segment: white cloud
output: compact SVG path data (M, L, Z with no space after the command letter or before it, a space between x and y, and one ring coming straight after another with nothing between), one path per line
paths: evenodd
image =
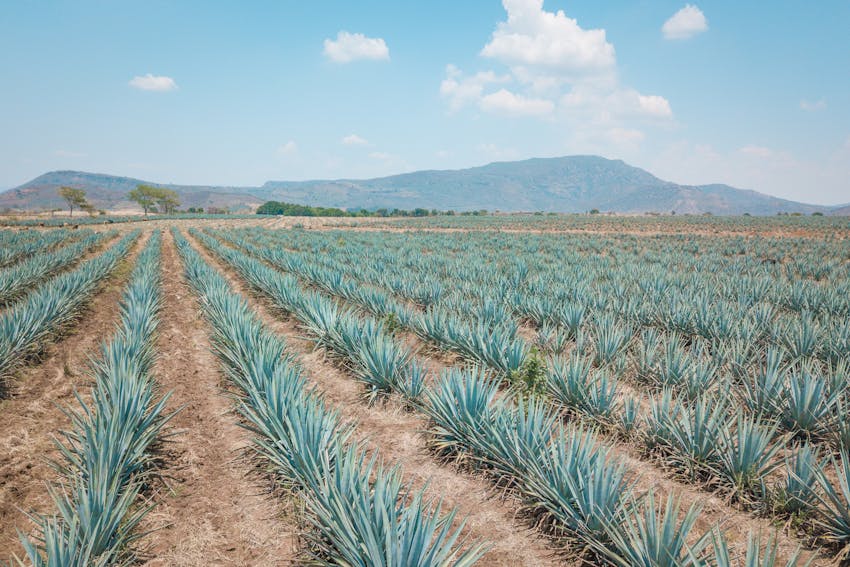
M342 138L341 143L348 146L362 146L369 145L369 141L353 133Z
M544 115L551 114L555 106L553 102L545 99L529 98L522 95L518 95L503 88L495 92L482 97L480 105L483 110L490 112L502 112L506 114L517 115Z
M542 118L560 121L564 126L565 135L575 139L620 143L626 141L634 145L643 139L644 132L636 127L648 121L658 124L672 121L673 113L670 102L662 96L655 94L646 95L619 83L615 49L607 40L604 29L583 29L575 19L569 17L562 11L549 12L544 9L542 0L502 0L508 18L496 27L480 55L507 69L489 69L467 74L449 64L439 90L452 112L471 107L487 113Z
M290 155L295 153L298 151L298 147L295 141L290 140L278 147L277 153L281 155Z
M704 14L697 6L688 4L678 11L663 24L662 29L663 34L666 39L688 39L708 29L708 24Z
M613 45L607 42L605 30L583 30L575 20L566 16L563 11L547 12L543 9L543 0L502 0L508 16L507 21L499 23L490 40L481 51L481 55L515 67L540 67L556 70L560 73L578 74L593 73L613 68L615 64L615 53Z
M812 102L804 99L800 101L800 108L805 111L811 112L825 109L827 105L825 100L821 99L814 102Z
M506 83L511 81L511 77L507 75L498 75L492 71L479 72L474 75L466 77L456 66L449 64L446 68L446 77L440 85L440 94L449 100L450 110L455 111L470 103L477 103L481 99L486 86L492 84Z
M147 74L143 76L136 76L127 83L133 87L142 90L164 92L174 90L178 88L176 82L171 77L163 76L155 76L151 74Z
M656 95L649 95L647 96L638 94L638 101L640 109L647 115L656 117L665 118L672 117L672 111L668 101L663 97Z
M389 60L389 50L383 38L370 38L360 33L350 33L346 31L339 31L336 40L324 39L324 54L331 60L337 63L347 63L357 60Z

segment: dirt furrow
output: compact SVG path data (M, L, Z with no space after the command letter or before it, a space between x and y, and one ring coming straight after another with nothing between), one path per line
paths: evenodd
M64 408L80 409L74 395L77 391L85 400L91 379L88 370L88 361L115 330L118 319L117 307L136 257L149 236L145 234L139 238L125 260L100 286L78 320L62 339L47 345L39 363L21 368L8 383L7 399L0 400L0 560L7 559L10 552L22 553L16 530L29 533L34 527L26 512L47 513L54 509L46 487L46 482L58 480L57 474L46 461L60 457L53 440L71 424Z
M290 351L301 365L309 382L315 384L333 406L339 409L343 417L356 423L358 435L366 439L370 447L377 450L387 464L401 463L406 477L417 488L424 487L430 496L442 499L445 508L457 507L459 517L467 520L465 532L471 540L484 540L492 543L492 548L482 561L483 565L506 566L526 565L536 566L565 564L545 538L518 517L520 506L516 500L497 493L486 478L457 471L452 465L439 463L427 447L427 440L423 432L427 425L423 416L405 411L391 401L382 406L369 407L364 401L362 386L349 374L327 358L322 351L316 351L293 321L273 307L270 302L251 293L235 272L209 253L190 234L189 239L209 263L221 271L235 289L249 301L269 328L285 338Z
M147 566L172 565L188 566L215 565L291 565L296 561L298 545L296 522L287 517L286 502L271 495L269 482L250 475L251 463L241 456L250 442L248 433L237 425L237 417L231 412L232 401L224 390L224 378L218 361L210 349L209 334L211 330L204 319L196 298L185 282L182 264L169 231L163 237L164 304L158 344L159 359L156 368L156 376L163 392L172 391L168 411L182 408L170 424L176 433L165 445L166 458L160 472L167 487L154 498L156 506L146 519L145 528L158 529L146 538Z

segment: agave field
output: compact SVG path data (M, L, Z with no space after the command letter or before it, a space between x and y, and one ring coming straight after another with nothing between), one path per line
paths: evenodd
M483 216L304 227L299 221L183 219L134 228L134 223L80 230L0 231L0 373L4 422L0 429L0 557L15 565L330 565L363 566L586 565L685 567L842 565L850 558L850 238L834 219L603 219L528 218L505 221Z

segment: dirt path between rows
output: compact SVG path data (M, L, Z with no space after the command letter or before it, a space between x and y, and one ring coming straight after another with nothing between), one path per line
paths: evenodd
M210 349L209 334L211 330L204 319L196 298L186 283L181 262L169 231L163 233L163 311L157 348L160 355L156 367L156 377L164 392L174 391L168 403L168 411L183 407L170 424L177 434L166 443L167 458L160 472L171 490L162 490L154 502L156 506L146 519L144 528L161 528L146 537L143 549L148 555L147 566L271 565L292 565L296 560L298 541L295 521L286 518L284 502L269 494L270 485L263 480L249 476L251 465L239 456L249 444L249 434L237 424L237 417L231 413L232 402L224 390L224 379L218 361Z
M11 553L21 554L23 550L18 539L17 529L29 534L34 527L25 512L47 513L55 509L46 487L46 482L57 480L57 475L46 460L59 458L53 439L71 425L64 408L80 409L74 395L77 390L85 400L91 379L87 370L89 357L99 352L100 344L114 333L118 320L118 304L137 256L147 240L148 235L142 235L136 242L127 257L99 287L76 323L68 331L64 339L48 344L39 364L22 368L9 383L8 398L0 401L0 561L7 559ZM115 240L98 249L102 252Z
M402 465L406 478L417 488L426 487L426 494L443 501L445 510L453 507L458 509L458 517L467 519L465 534L471 541L487 541L493 546L480 564L491 566L544 566L565 564L547 540L518 517L519 502L496 492L486 478L456 471L453 466L439 463L427 448L424 430L428 424L422 416L405 411L391 401L383 406L370 407L364 403L362 386L348 373L327 359L323 351L315 351L312 344L297 327L294 320L288 319L268 301L253 294L235 272L206 251L197 240L189 236L193 244L210 264L220 271L240 294L252 305L267 327L285 338L288 348L302 367L309 382L316 385L334 407L339 409L343 418L355 422L359 438L366 439L370 448L378 451L385 463Z

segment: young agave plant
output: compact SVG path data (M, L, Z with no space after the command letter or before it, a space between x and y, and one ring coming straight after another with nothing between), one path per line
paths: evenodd
M795 515L807 513L812 509L816 500L816 486L818 474L822 466L818 449L815 445L806 443L798 445L784 460L785 472L782 484L777 495L777 507L785 513Z
M769 536L763 547L760 538L752 533L748 535L746 551L744 556L735 561L730 553L723 533L717 530L712 539L714 552L714 566L719 567L775 567L779 565L778 559L779 547L778 541L774 535ZM785 563L785 567L808 567L814 559L801 560L801 551L799 547Z
M623 401L619 422L619 427L622 434L626 438L631 437L638 428L640 421L640 414L641 398L635 398L627 395Z
M850 457L848 457L848 449L844 448L840 451L837 461L833 456L830 460L832 472L836 478L834 485L825 466L816 472L817 482L822 491L817 494L818 505L816 509L817 517L816 523L823 531L827 540L837 545L842 550L840 555L846 558L850 552Z
M499 381L488 376L481 367L465 370L452 368L445 373L433 390L426 390L426 399L424 410L432 420L431 432L434 438L434 446L441 453L446 455L464 453L468 447L474 447L479 439L483 437L493 422L494 418L492 403L498 390Z
M542 453L547 451L558 419L557 414L551 410L546 402L537 397L518 397L515 402L508 397L496 404L493 409L495 417L491 427L487 429L479 444L486 463L499 472L512 484L517 479L526 477L529 465Z
M800 360L811 357L816 356L821 342L821 331L820 327L810 312L804 312L803 316L799 318L795 318L788 324L784 328L780 337L781 342L795 360Z
M556 529L563 530L585 542L596 542L601 545L608 541L606 525L610 518L623 516L624 506L632 490L632 481L626 466L610 457L610 449L601 443L593 431L581 429L562 429L556 436L548 448L540 452L529 462L523 490L533 507L539 507Z
M714 474L718 465L719 455L722 444L723 435L728 423L728 405L723 399L710 396L706 396L693 402L675 403L679 408L674 417L666 420L668 444L667 449L670 455L670 460L693 479L701 473Z
M627 345L632 336L632 332L631 328L621 325L613 317L605 316L597 319L594 328L594 343L595 349L594 364L601 366L613 362Z
M652 327L643 331L640 339L637 343L636 363L637 377L640 382L650 384L656 382L660 361L659 351L660 349L660 335L656 329Z
M782 401L785 396L786 380L784 369L784 351L772 347L767 350L767 356L764 367L758 371L753 379L745 379L741 381L741 396L746 407L753 413L766 416L775 416L782 412Z
M822 377L815 375L804 369L800 372L792 375L789 380L789 388L784 399L784 403L780 417L783 427L790 431L807 436L819 436L830 429L835 406L838 398L837 393L830 395L828 381Z
M734 495L739 498L750 496L761 498L766 494L765 478L781 465L781 461L775 458L785 444L780 440L775 440L778 424L767 426L760 423L756 417L750 416L745 417L739 410L735 426L728 426L721 430L721 445L718 452L718 470L724 482L732 487Z
M372 459L367 459L364 451L352 448L342 454L333 473L325 479L319 489L304 494L310 511L308 519L317 529L310 538L316 553L315 558L320 565L371 565L385 567L412 565L424 567L467 567L476 563L484 554L486 547L480 544L459 550L464 544L461 534L465 521L453 529L454 512L443 515L440 504L426 501L421 492L411 493L402 483L399 469L386 470Z
M676 495L669 495L662 513L656 504L654 494L651 490L642 500L633 499L622 515L608 519L606 526L608 545L592 544L597 552L612 564L618 567L650 566L655 567L707 567L710 563L706 553L712 541L712 532L707 532L696 538L693 544L688 543L701 509L695 504L691 506L680 520L680 501Z
M387 395L395 391L400 391L409 373L412 354L407 348L403 346L393 338L383 333L378 333L360 342L356 352L356 371L359 378L369 386L368 397L371 402L381 395Z
M676 388L686 380L693 364L693 360L685 350L682 341L681 335L674 333L670 335L666 345L658 377L658 382L657 386Z

